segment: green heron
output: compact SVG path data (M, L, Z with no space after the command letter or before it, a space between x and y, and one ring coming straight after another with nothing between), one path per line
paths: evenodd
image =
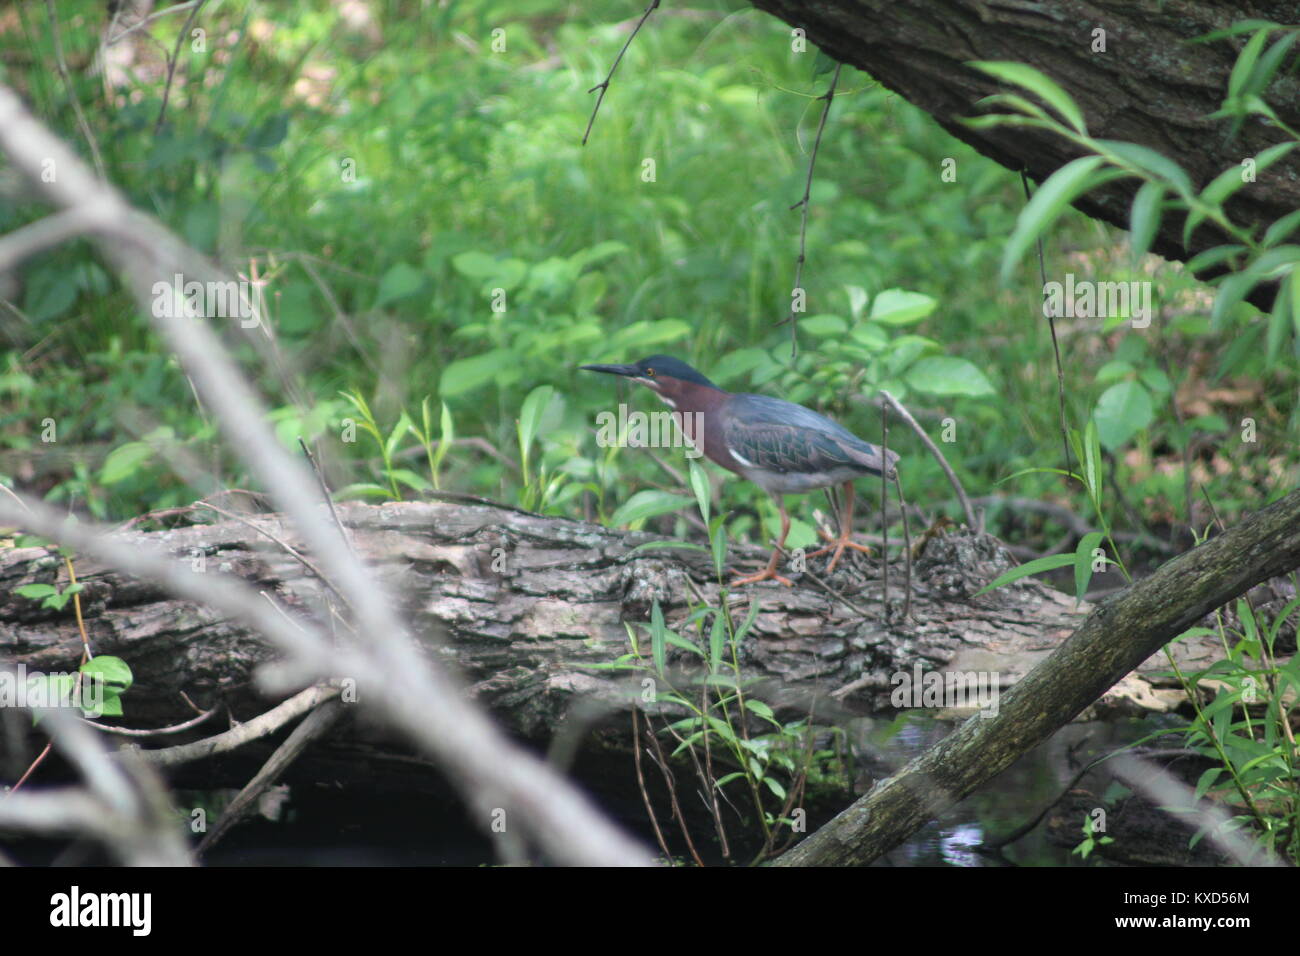
M833 571L847 547L869 554L869 548L850 541L855 478L881 475L882 469L892 478L898 455L892 451L885 453L819 413L788 401L757 394L734 394L721 389L683 361L659 354L628 365L585 365L581 368L629 378L652 389L671 409L685 436L713 462L759 485L775 499L781 518L781 534L765 570L732 583L736 586L774 579L788 586L791 581L775 572L791 524L782 496L843 485L845 494L837 538L821 533L828 545L808 556L834 551L826 571Z

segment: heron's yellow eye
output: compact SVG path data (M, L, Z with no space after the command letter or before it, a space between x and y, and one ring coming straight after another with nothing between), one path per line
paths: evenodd
M645 371L648 377L653 378L656 374L654 368L649 368Z

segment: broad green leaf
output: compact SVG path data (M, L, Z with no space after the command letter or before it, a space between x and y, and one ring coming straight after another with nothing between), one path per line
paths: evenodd
M659 549L666 549L668 548L701 551L707 553L708 549L701 545L689 542L677 541L652 541L645 542L631 549L628 553L634 554L644 550Z
M1263 247L1273 246L1291 234L1300 224L1300 208L1279 218L1270 225L1265 232L1262 242Z
M47 597L59 593L57 588L51 585L42 583L31 583L33 584L24 585L14 589L14 593L22 597L32 600L42 600Z
M818 337L834 335L838 336L846 333L848 329L848 323L840 317L832 314L820 314L799 319L798 323L799 331Z
M1021 63L1002 61L976 61L968 64L998 79L1025 89L1039 97L1069 123L1075 131L1086 135L1087 131L1083 115L1068 93L1053 80L1035 68Z
M662 675L665 669L666 657L666 628L661 608L657 599L652 604L651 625L651 638L652 652L656 673Z
M1146 182L1140 187L1131 206L1130 221L1130 247L1132 259L1135 263L1149 251L1151 242L1158 229L1162 216L1162 202L1165 192L1165 186L1154 182Z
M1082 600L1087 591L1093 571L1093 552L1100 544L1104 536L1102 532L1094 531L1083 535L1076 549L1074 567L1075 575L1076 599Z
M680 510L693 503L691 498L655 489L646 489L636 493L610 516L610 525L616 527L626 526L639 521Z
M871 305L870 317L871 321L891 325L905 325L919 321L933 312L937 305L936 299L920 293L895 288L885 290L877 294Z
M1070 202L1085 191L1094 180L1094 175L1104 161L1101 156L1086 156L1072 161L1054 172L1037 190L1018 216L1016 225L1005 247L1001 267L1001 280L1008 281L1015 265L1027 249L1053 224Z
M709 637L710 652L709 656L711 673L715 673L719 670L726 641L726 633L724 616L721 611L715 610Z
M1245 251L1245 247L1239 244L1225 244L1210 248L1198 254L1187 262L1187 268L1195 274L1201 271L1228 261Z
M1098 146L1116 155L1122 160L1138 170L1156 178L1179 193L1185 199L1190 199L1193 192L1192 184L1189 176L1178 163L1155 150L1140 144L1114 140L1096 140Z
M1227 92L1228 99L1235 98L1249 91L1245 88L1247 80L1251 75L1267 40L1270 30L1266 28L1258 31L1249 39L1236 60L1229 77Z
M1108 451L1114 453L1139 431L1149 425L1154 418L1154 409L1149 392L1139 382L1127 381L1109 387L1099 399L1094 414L1098 438Z
M982 396L995 394L995 390L983 372L971 362L961 358L937 356L919 359L908 371L905 376L908 385L917 391L940 395L957 395Z
M420 291L426 282L424 273L404 262L399 262L389 268L380 280L378 292L373 308L381 308L388 304L408 297Z
M1211 327L1216 333L1224 331L1234 308L1241 303L1260 280L1257 275L1248 272L1228 275L1218 287L1211 313Z
M693 459L688 459L689 477L691 486L695 496L697 504L706 526L709 524L711 518L710 511L711 496L707 473L702 466Z
M526 398L522 406L518 423L518 436L521 452L526 460L533 443L538 433L542 418L554 394L554 388L549 385L542 385L533 389Z
M105 485L112 485L118 483L135 474L139 467L152 458L155 450L149 443L136 441L126 443L114 449L106 458L100 473L100 482Z
M401 443L412 428L412 423L407 413L403 410L384 444L385 451L388 457L392 457L400 447Z
M102 681L106 687L115 689L119 694L125 692L133 684L133 674L128 664L121 658L110 655L98 655L88 660L78 669L87 677Z
M1047 571L1073 565L1076 559L1075 554L1058 554L1039 558L1005 572L973 595L977 596L1022 578Z
M452 362L444 368L439 385L440 396L444 399L469 392L497 379L502 369L518 362L518 356L510 349L496 349L486 353Z

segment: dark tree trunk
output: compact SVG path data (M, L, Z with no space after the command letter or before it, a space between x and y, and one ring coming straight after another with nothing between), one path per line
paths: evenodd
M933 116L944 129L1014 171L1025 169L1038 182L1081 153L1070 142L1042 131L1016 127L973 130L960 121L982 113L976 101L1001 90L993 79L964 64L978 60L1009 60L1030 64L1057 81L1079 103L1091 135L1146 145L1181 163L1198 187L1283 138L1283 134L1260 119L1251 119L1230 139L1228 121L1207 118L1222 105L1231 69L1244 38L1195 44L1192 39L1252 17L1294 23L1297 6L1276 0L1240 3L1073 0L824 0L812 4L785 0L754 0L754 5L805 31L809 40L836 60L858 67ZM1300 156L1294 151L1237 193L1226 208L1241 223L1267 224L1300 207ZM1090 215L1127 230L1135 180L1118 180L1092 192L1075 205ZM1168 215L1153 244L1154 252L1181 261L1224 241L1209 225L1198 229L1185 249L1182 242L1182 218ZM1284 69L1265 97L1289 126L1300 122L1300 83ZM1258 288L1254 303L1267 308L1273 293ZM1094 52L1094 30L1104 30L1105 52Z

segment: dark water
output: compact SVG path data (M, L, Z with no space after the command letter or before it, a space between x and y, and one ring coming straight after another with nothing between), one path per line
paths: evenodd
M492 842L462 812L443 808L431 813L428 798L383 796L299 786L292 789L276 820L259 819L235 829L206 861L212 865L496 865ZM998 839L1035 817L1060 796L1083 765L1156 729L1150 721L1130 721L1068 725L979 791L876 862L875 866L1096 866L1048 840L1043 824L998 854L979 853L975 848L986 839ZM864 721L859 730L859 789L898 768L949 733L957 724L934 719L928 712L913 711L892 720ZM640 799L606 799L602 805L619 823L652 845L653 839ZM696 840L707 863L723 862L707 833ZM665 806L659 822L667 827Z

